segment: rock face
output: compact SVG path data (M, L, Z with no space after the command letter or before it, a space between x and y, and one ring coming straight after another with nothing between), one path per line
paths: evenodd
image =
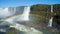
M31 12L30 13L42 16L48 18L51 16L51 5L43 4L35 4L37 5L32 5L31 8Z
M54 6L54 8L53 9L55 13L60 13L60 4L56 4L52 6Z
M55 15L53 19L53 23L54 21L53 26L59 29L60 31L60 15Z

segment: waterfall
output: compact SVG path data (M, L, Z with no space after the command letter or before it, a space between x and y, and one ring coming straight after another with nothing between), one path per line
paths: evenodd
M16 12L16 8L14 6L14 16Z
M51 27L52 27L52 24L53 18L52 16L48 23L48 26ZM51 5L51 16L53 12L53 5Z
M8 8L4 8L0 9L0 18L5 18L11 15L9 11L8 12Z
M51 16L51 20L50 18L48 25L50 27L52 27L53 16L52 18Z
M28 6L24 7L24 10L22 16L19 16L18 19L15 20L20 21L28 21L29 19L30 7L31 6Z
M53 5L51 5L51 13L53 13Z
M24 20L29 20L29 16L30 10L30 6L28 6L24 8L24 11L22 15Z

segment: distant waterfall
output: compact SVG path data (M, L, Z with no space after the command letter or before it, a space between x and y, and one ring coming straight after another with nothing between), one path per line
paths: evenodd
M14 16L16 12L16 8L14 8Z
M28 6L24 8L24 11L22 15L24 20L29 20L29 16L30 10L30 6Z
M48 23L48 26L51 27L52 27L53 19L53 18L52 16ZM53 5L51 5L51 13L53 13Z
M8 12L8 8L4 8L0 9L0 18L5 18L11 15L9 11Z

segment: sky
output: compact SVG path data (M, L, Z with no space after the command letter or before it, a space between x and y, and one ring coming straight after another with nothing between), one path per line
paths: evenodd
M36 4L60 4L60 0L0 0L0 7L10 7L21 6L30 6Z

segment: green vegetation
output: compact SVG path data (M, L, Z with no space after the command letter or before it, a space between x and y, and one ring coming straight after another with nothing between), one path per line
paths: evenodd
M53 10L54 8L54 13L56 13L60 15L60 4L56 4L52 6L54 6Z
M5 33L7 34L19 34L20 31L13 28L11 29L10 30Z
M31 6L31 14L39 15L40 16L48 18L51 16L51 9L50 11L51 7L50 5L38 4L36 5Z
M54 4L53 7L53 13L51 13L51 5L43 4L35 4L37 5L32 5L31 8L31 12L29 13L41 16L47 18L51 18L49 17L56 15L54 14L60 15L60 4Z
M54 4L53 7L53 13L51 13L51 5L41 4L35 4L37 5L33 5L31 6L31 10L30 14L38 15L39 16L49 19L52 17L53 17L53 23L55 24L53 24L55 27L59 24L60 26L60 4ZM41 21L44 21L42 20L37 20L40 21L41 24ZM57 25L55 25L56 23ZM59 25L58 27L60 27ZM38 24L39 24L39 23L38 22Z
M53 10L54 8L54 13L56 13L56 15L54 15L54 17L53 21L58 25L60 25L60 4L56 4L52 6L54 6Z

